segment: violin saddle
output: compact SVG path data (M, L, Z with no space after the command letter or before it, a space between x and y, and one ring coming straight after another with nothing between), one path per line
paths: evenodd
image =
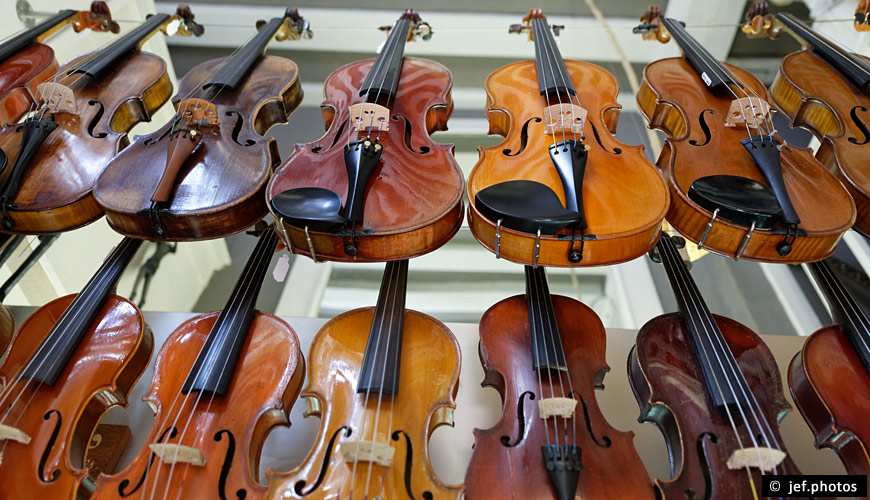
M572 226L584 220L583 214L565 208L555 192L547 186L538 182L525 180L512 180L493 185L479 191L475 197L475 208L491 221L502 221L501 226L527 233L536 234L539 229L543 235L552 235L563 228Z
M758 230L773 227L781 216L782 211L775 195L766 185L748 178L728 175L715 175L699 178L693 182L688 192L689 198L705 209L711 212L719 211L718 216L741 225L751 226L753 222Z
M283 217L285 223L301 228L307 227L315 231L328 232L337 227L344 224L348 221L340 212L342 208L341 198L338 194L328 189L315 187L306 187L287 190L280 193L271 199L271 203L274 210Z

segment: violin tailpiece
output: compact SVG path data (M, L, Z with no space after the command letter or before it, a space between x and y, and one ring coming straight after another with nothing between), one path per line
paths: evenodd
M725 127L745 127L747 126L751 129L760 129L765 122L766 117L770 112L770 104L766 101L757 97L750 97L739 98L732 101L725 119Z
M364 132L370 130L389 131L389 118L390 110L383 106L372 103L357 103L349 107L351 122L355 130L359 132Z
M582 134L587 115L587 111L580 106L575 104L567 104L559 103L544 108L543 113L543 119L545 130L545 134L550 135L565 132L569 133Z
M66 112L78 115L77 103L72 89L62 84L54 82L43 82L37 86L37 96L44 101L46 107L52 112Z
M391 467L395 449L388 445L374 441L346 441L341 443L340 449L344 462L357 462L359 461L372 462L382 466Z
M562 397L556 397L543 399L538 401L539 414L542 419L553 417L572 418L574 414L574 410L577 403L574 399Z
M31 439L27 434L17 428L2 424L0 424L0 441L15 441L25 445L30 443Z
M169 137L169 143L167 149L167 155L166 166L159 182L151 198L151 201L158 202L168 202L171 198L173 189L177 181L177 179L183 165L200 143L202 134L194 130L189 130L185 129L174 132Z
M202 452L198 449L193 447L176 444L166 443L153 443L148 445L153 453L159 457L161 461L167 464L182 463L189 463L195 466L205 466L206 460Z
M733 470L742 469L747 467L754 468L758 468L765 472L772 471L781 464L786 457L786 453L780 450L766 447L752 447L739 449L734 451L727 461L727 467Z

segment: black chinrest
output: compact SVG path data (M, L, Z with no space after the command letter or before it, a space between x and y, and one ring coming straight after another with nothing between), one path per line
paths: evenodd
M340 196L331 190L315 187L306 187L287 190L280 193L271 200L272 208L283 218L285 223L301 228L307 227L311 230L322 232L328 232L345 224L348 220L340 214L342 207Z
M782 212L779 202L770 188L763 184L749 178L727 175L716 175L699 178L692 183L688 195L694 202L711 212L719 210L718 216L738 224L750 227L754 221L756 228L763 229L773 227L781 216Z
M475 208L491 221L502 221L501 226L527 233L536 234L539 229L543 235L552 235L561 229L579 224L585 220L582 214L565 208L555 192L547 186L538 182L523 180L512 180L493 185L479 191L475 197Z

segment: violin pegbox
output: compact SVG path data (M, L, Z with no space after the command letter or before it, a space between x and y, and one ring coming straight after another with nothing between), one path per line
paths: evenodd
M509 33L516 34L528 33L529 42L534 40L534 30L532 26L531 21L535 19L540 19L547 20L541 9L537 8L535 9L530 9L529 13L523 18L522 24L514 24L509 27ZM558 37L560 33L565 27L564 25L551 25L554 35Z
M190 8L187 4L179 4L175 14L170 19L161 29L168 37L176 34L180 36L193 36L200 37L204 32L204 27L194 21L195 17Z
M403 13L400 19L406 19L411 20L412 24L407 37L407 41L413 41L418 37L427 42L432 37L433 33L431 26L427 23L422 21L416 10L412 9L406 9ZM387 36L393 27L388 25L379 27L378 29L387 33Z
M103 1L92 1L89 11L79 11L73 18L71 22L73 29L76 33L89 29L96 32L109 32L116 34L120 32L120 28L117 22L112 20L110 11L108 5Z
M856 8L853 25L856 31L870 31L870 0L861 0Z
M281 26L276 33L275 40L279 41L294 41L302 39L310 39L314 36L310 28L310 23L300 15L297 8L289 8L285 11L284 20ZM267 23L265 20L260 20L255 24L258 30Z
M768 4L765 0L753 2L746 14L744 22L741 29L748 38L753 38L768 37L774 39L778 38L781 34L781 27L772 14L770 14Z
M665 27L662 22L664 16L659 6L650 6L640 18L641 24L633 28L633 33L641 33L644 40L657 40L662 43L670 42L671 36Z

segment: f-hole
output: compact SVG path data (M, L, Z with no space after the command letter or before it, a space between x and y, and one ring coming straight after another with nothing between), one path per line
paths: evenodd
M601 148L606 152L618 155L622 153L621 148L614 148L613 151L609 151L604 145L601 140L601 138L596 126L591 122L586 122L591 126L596 140Z
M233 434L228 430L225 429L218 432L214 435L214 440L219 443L222 439L222 435L226 435L228 439L227 451L221 469L218 486L218 492L221 500L227 500L226 489L226 484L228 475L231 468L236 446ZM242 488L236 491L236 500L244 500L247 496L247 491Z
M350 428L346 426L342 426L337 429L330 439L324 454L324 456L316 482L307 491L303 491L306 485L306 480L301 480L295 483L294 488L295 493L300 496L307 496L316 490L324 480L328 465L332 455L336 439L342 431L345 431L345 437L350 437L352 432Z
M404 142L407 148L414 153L419 154L425 154L429 152L430 148L426 146L421 146L419 151L416 151L411 144L411 139L413 134L413 130L411 122L403 115L397 114L390 117L395 121L404 120Z
M132 490L125 492L125 489L130 485L130 481L128 479L124 479L119 485L118 492L121 497L128 497L137 491L143 484L156 458L156 456L152 451L148 464L142 474L135 486ZM163 443L166 438L167 433L169 433L169 439L176 437L177 433L177 427L171 426L164 430L160 435L157 441L158 444Z
M165 131L160 135L156 137L150 137L143 142L144 146L149 146L157 143L161 141L166 138L169 134L173 127L171 124L170 126L166 127Z
M239 136L242 127L244 123L244 118L239 112L234 110L226 111L226 115L231 117L235 115L236 119L232 132L232 138L238 145L248 147L252 146L257 143L251 139L246 140L244 144L239 140Z
M105 111L104 106L99 100L89 100L87 105L94 106L99 106L99 107L94 117L91 121L88 126L88 134L93 137L98 139L103 138L107 136L106 132L95 133L96 126L98 125L102 118Z
M709 438L710 443L715 445L719 444L719 439L715 434L709 433L701 433L696 440L696 446L702 472L704 476L705 484L705 489L703 497L699 497L705 500L710 500L712 493L712 478L708 461L707 461L704 443L705 439ZM693 500L700 499L692 488L687 488L684 492L686 500Z
M529 400L534 400L536 397L533 391L526 391L518 398L516 415L517 413L518 434L515 442L511 443L511 439L510 436L506 435L501 436L500 441L503 446L508 447L513 447L520 443L524 439L525 435L526 418L524 412L524 405L525 399L528 395Z
M350 119L342 121L330 145L326 150L331 150L338 142L340 138L344 135L343 133ZM323 146L315 146L311 148L311 152L315 153L319 153L323 151Z
M582 396L581 396L574 391L571 394L575 397L580 400L583 409L586 426L589 434L597 445L603 448L611 447L612 441L608 435L603 435L600 440L595 434L592 428L592 425L587 405Z
M850 116L852 120L864 136L863 141L859 141L856 137L848 137L848 142L858 145L864 145L870 142L870 131L866 125L858 115L858 109L865 112L869 110L867 107L860 105L856 105L850 112Z
M530 123L534 121L536 123L542 122L542 118L534 117L526 121L522 128L520 136L521 140L521 144L519 150L513 152L509 149L504 149L502 153L506 156L514 157L522 153L525 149L527 145L528 141L528 130Z
M51 483L58 479L62 472L58 468L51 472L51 479L46 480L47 475L44 470L51 451L57 439L62 422L62 416L58 410L51 410L43 416L43 420L48 421L54 413L57 416L54 428L39 461L38 470L38 475L40 480L45 483Z
M709 127L706 122L704 114L708 112L711 114L716 114L716 111L708 108L703 110L699 115L698 120L701 128L705 136L704 142L699 144L697 140L693 139L688 141L691 145L696 146L704 146L708 144L711 139L711 132Z
M404 480L406 492L411 500L415 500L415 497L412 492L411 478L413 463L413 450L411 440L405 431L401 430L398 430L392 433L392 441L398 441L401 435L405 437L406 450L406 454L404 476ZM421 496L425 500L432 500L434 497L430 491L423 491Z

